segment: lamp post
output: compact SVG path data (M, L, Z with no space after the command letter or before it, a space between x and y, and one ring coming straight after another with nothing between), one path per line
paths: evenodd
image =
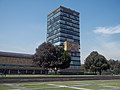
M55 70L55 74L57 74L57 68L55 66L54 72Z

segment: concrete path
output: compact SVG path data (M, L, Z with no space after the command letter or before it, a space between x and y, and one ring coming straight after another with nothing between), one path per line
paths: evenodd
M71 86L61 85L51 84L47 84L50 85L60 87L64 88L62 87L68 88L80 90L92 90L90 89L82 88Z

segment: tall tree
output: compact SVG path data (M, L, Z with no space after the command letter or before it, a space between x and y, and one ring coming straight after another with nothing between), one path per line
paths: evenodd
M71 58L68 53L67 51L64 51L62 56L61 57L61 62L62 62L60 66L61 69L68 68L70 66Z
M84 65L86 70L87 70L97 73L95 72L99 72L100 76L103 70L106 70L110 68L110 66L108 62L104 56L99 54L98 52L94 51L93 52L92 51L88 57L87 57L85 61L85 65Z
M56 69L54 68L59 69L64 69L69 67L70 65L71 59L69 55L66 51L64 51L63 47L57 46L55 46L50 43L47 43L46 42L42 43L36 50L36 53L34 55L34 59L33 60L35 64L43 68L49 68Z
M110 72L113 74L120 74L120 61L111 59L109 60L110 68Z
M35 64L43 68L47 68L51 65L53 64L53 60L55 60L55 55L54 57L55 52L55 48L51 43L47 43L46 42L42 43L36 50L36 53L34 55L34 59L33 60Z

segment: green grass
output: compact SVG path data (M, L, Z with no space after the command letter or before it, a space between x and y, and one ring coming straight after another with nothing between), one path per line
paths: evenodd
M36 82L30 83L20 83L19 85L23 87L32 88L34 88L38 90L40 89L47 90L76 90L70 87L73 87L82 88L94 90L105 89L103 90L107 89L111 89L115 87L119 87L120 90L120 80L90 80L88 81L69 81L55 82L48 82L40 83ZM68 86L66 87L58 87L62 85L64 86ZM48 84L54 84L52 86ZM113 87L108 87L108 86L112 86Z
M45 83L36 83L32 82L34 83L22 83L18 85L29 88L42 88L47 87L49 86Z
M62 88L54 86L47 85L51 83L51 82L46 83L48 82L40 83L32 82L34 83L20 83L19 86L23 87L36 89L39 90L39 89L42 90L42 89L45 90L62 90L60 89L67 90L74 90L72 89L62 87L64 88Z
M13 90L14 88L10 86L1 84L0 86L0 90Z
M16 84L20 87L24 87L29 89L30 88L34 90L82 90L77 88L79 88L93 90L99 90L101 89L106 90L110 90L108 89L113 90L116 88L118 89L116 90L120 90L120 80L87 80L85 81L63 81L59 82L61 81L55 82L32 82L18 83ZM7 84L1 84L0 86L0 90L15 90L12 88L17 88L13 86L15 85L11 85L11 86Z

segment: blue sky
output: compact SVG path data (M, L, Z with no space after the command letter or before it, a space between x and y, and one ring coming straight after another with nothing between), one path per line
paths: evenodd
M28 53L32 54L35 53L35 48L43 42L46 41L47 21L47 16L50 11L55 9L56 8L61 5L70 8L79 12L80 12L80 32L81 38L80 36L81 42L81 57L82 63L89 54L91 52L94 50L100 52L98 53L102 54L108 59L113 58L111 59L116 59L120 60L120 0L0 0L0 51L14 52L23 53Z

